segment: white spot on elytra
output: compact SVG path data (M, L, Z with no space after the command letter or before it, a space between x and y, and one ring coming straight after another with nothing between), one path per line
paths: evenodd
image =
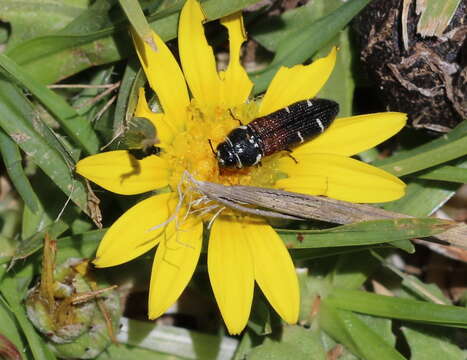
M239 126L239 128L244 130L247 129L247 126L243 125L241 126Z
M307 102L307 106L310 107L312 106L312 102L310 100L306 100Z
M304 139L300 131L297 131L297 135L300 139L300 143L303 143L304 141Z
M288 106L286 107L285 108L286 112L289 113L290 113L290 110Z
M260 154L258 154L256 158L255 163L252 165L257 165L261 160L262 159L262 155Z
M237 168L242 168L243 166L242 162L241 162L240 158L236 152L234 152L234 154L237 160Z
M323 132L324 132L325 129L324 128L322 121L318 118L316 118L316 121L319 127L320 127L320 131Z

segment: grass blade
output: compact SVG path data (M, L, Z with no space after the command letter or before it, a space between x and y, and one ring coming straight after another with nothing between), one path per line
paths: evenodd
M325 301L329 305L340 309L353 311L371 315L413 321L457 327L467 327L467 312L465 308L451 305L440 305L422 301L379 295L362 291L341 289L335 288Z
M117 61L127 57L133 53L132 43L127 32L127 24L121 22L115 26L100 27L84 34L75 30L80 28L80 23L75 23L71 32L38 37L22 43L7 51L7 55L26 70L30 74L34 74L35 79L45 84L53 83L91 67ZM178 1L171 7L148 16L149 24L165 42L176 37L179 14L183 2ZM209 20L214 20L242 9L259 0L234 0L228 1L208 0L201 3ZM92 23L89 17L99 23L99 16L89 12L87 22ZM90 28L84 25L85 29Z
M286 243L288 248L295 248L299 249L327 247L354 246L384 243L393 241L418 237L425 237L441 233L449 229L453 224L452 222L433 218L403 218L395 220L376 220L357 223L346 225L324 230L302 230L296 231L278 230L281 236Z
M412 150L406 151L386 159L373 162L373 164L397 176L401 176L409 174L435 166L463 156L467 154L467 120L460 124L448 134Z
M440 181L455 182L463 184L467 182L467 169L449 165L444 165L431 170L426 171L418 175L417 178L422 179L436 180Z
M369 0L354 0L346 3L328 15L312 23L298 29L283 38L278 46L276 54L272 63L266 69L251 75L251 77L255 84L254 93L257 94L265 91L268 85L280 66L291 66L302 63L308 59L318 50L325 45L337 35L348 23L353 17L357 14L368 4Z
M57 186L77 205L84 211L87 211L86 207L87 197L83 184L73 178L72 170L58 151L50 146L35 130L32 125L34 110L18 88L4 79L0 78L0 126L16 143L34 163L38 165Z
M334 308L327 300L323 300L320 307L319 318L319 322L322 329L332 337L347 347L353 353L363 359L370 360L404 360L404 357L395 350L393 346L385 341L356 315L350 312Z
M0 53L0 67L25 88L29 90L57 119L64 130L75 142L78 146L89 154L93 154L97 152L99 147L99 141L89 122L78 114L62 97L56 94L33 78L26 74L24 70L8 57Z
M30 183L26 175L22 166L22 159L18 147L14 141L2 131L0 129L0 151L7 171L10 179L26 205L33 213L39 209L39 200Z

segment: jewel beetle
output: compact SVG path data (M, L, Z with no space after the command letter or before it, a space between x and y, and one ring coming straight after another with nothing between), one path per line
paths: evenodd
M339 110L339 104L329 99L314 98L298 102L265 116L254 119L249 124L240 126L234 129L226 136L225 140L218 145L215 153L220 167L231 168L242 168L257 165L264 157L283 150L287 150L312 138L326 130L337 115Z

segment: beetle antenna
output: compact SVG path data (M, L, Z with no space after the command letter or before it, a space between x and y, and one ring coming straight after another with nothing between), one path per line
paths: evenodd
M214 149L212 143L211 139L208 139L209 144L213 154L216 156L217 156L217 154Z
M242 121L238 118L236 117L231 108L228 109L231 116L231 117L239 122L240 126L244 126L243 125Z

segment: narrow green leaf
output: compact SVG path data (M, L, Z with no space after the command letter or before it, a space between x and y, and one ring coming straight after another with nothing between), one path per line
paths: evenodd
M65 24L71 21L86 9L87 5L87 1L78 0L62 0L57 2L48 0L23 1L13 0L2 0L0 3L0 12L2 15L2 22L7 23L11 26L11 31L9 31L8 41L7 46L14 45L31 38L48 34L61 28Z
M280 66L291 66L302 63L311 57L315 52L321 48L336 36L348 23L353 17L357 14L368 4L369 0L354 0L346 3L328 15L304 27L298 29L284 37L278 46L276 54L273 61L266 69L251 75L251 77L255 84L254 93L257 94L265 91L268 85Z
M451 301L443 295L442 291L434 284L427 284L423 282L415 276L406 274L388 262L376 252L372 252L373 258L377 260L388 269L401 278L402 282L402 287L401 291L404 296L417 300L423 300L441 304L451 304Z
M116 26L109 26L77 35L77 33L67 34L60 33L36 38L26 41L7 51L8 56L23 67L29 74L42 83L49 84L70 76L90 67L118 61L133 54L132 42L127 33L127 25L120 23ZM184 4L178 0L173 6L147 16L151 26L164 41L171 40L177 36L177 28L180 8ZM238 11L259 0L234 0L228 1L208 0L201 3L209 20L214 20Z
M291 9L277 16L272 16L262 17L261 14L255 18L254 24L248 27L248 35L268 50L272 52L276 52L278 46L283 38L287 37L293 32L300 28L310 25L321 17L325 15L325 11L326 3L322 1L311 1L302 6Z
M73 178L72 171L59 152L48 144L35 130L33 126L34 118L34 111L31 106L22 93L17 87L0 77L0 126L16 143L34 163L38 165L51 180L76 204L85 212L87 197L83 184Z
M411 356L411 360L439 359L448 360L457 360L466 358L466 353L456 345L452 343L448 337L449 329L431 326L416 324L409 324L401 329L410 347Z
M151 33L151 29L146 19L139 3L137 0L118 0L125 13L129 21L133 28L140 38L149 44L153 49L157 51L156 45L152 39Z
M445 165L417 174L417 178L421 179L425 179L442 181L455 182L463 184L467 182L467 169L449 165Z
M460 124L448 134L412 150L402 152L387 159L375 161L373 164L397 176L401 176L409 174L435 166L463 156L467 154L467 120Z
M461 0L447 0L443 1L433 0L417 0L417 4L416 8L417 14L421 14L420 18L417 25L417 31L421 36L426 37L436 36L441 37L446 28L449 24L457 9L461 2Z
M129 61L125 69L121 83L114 112L113 129L114 136L123 133L123 127L127 124L133 115L137 102L137 90L144 85L145 78L144 73L137 63L136 59L132 57Z
M377 245L361 246L352 246L328 248L329 247L319 248L297 249L290 249L291 257L296 261L310 260L315 259L319 259L329 257L333 257L339 255L348 254L352 254L367 250L376 249L394 248L388 244L375 244Z
M13 314L9 311L7 307L4 303L0 302L0 319L1 327L0 334L5 336L16 346L18 350L22 351L24 347L23 341Z
M324 331L338 342L344 345L353 353L363 359L368 360L404 360L403 356L395 350L393 346L387 342L366 324L356 315L348 311L341 310L336 308L326 299L321 302L319 316L319 322L320 326Z
M405 196L399 200L385 204L383 204L383 208L390 211L398 212L414 216L428 216L432 214L448 200L451 198L459 186L458 184L425 180L416 180L408 185Z
M14 141L1 130L0 131L0 150L6 169L11 180L19 194L27 206L33 211L37 211L39 207L39 200L30 183L24 171L22 164L22 158L18 148Z
M68 226L62 222L57 222L46 227L41 231L36 233L30 237L21 241L16 249L15 253L12 259L12 263L13 263L20 259L24 259L33 254L39 250L42 249L44 241L45 234L47 233L53 238L59 236L68 229Z
M313 58L315 59L326 56L330 51L332 46L337 46L339 50L334 69L330 77L317 96L323 98L331 99L335 101L339 104L339 113L338 117L344 117L353 115L353 97L355 86L355 82L353 74L353 54L350 45L350 32L348 28L342 31L332 40L330 44L319 51Z
M335 288L326 299L326 304L336 308L358 312L371 315L398 319L459 327L467 327L467 312L465 308L456 306L432 304L432 303L414 300L380 295L361 291L341 289Z
M369 221L340 226L334 228L322 230L277 230L285 242L288 248L308 248L331 247L363 245L375 244L389 242L397 240L429 236L440 233L447 230L455 224L452 222L434 218L401 218L403 219Z
M26 74L24 70L12 60L4 54L0 54L0 66L3 70L34 95L56 118L67 134L74 140L77 145L89 154L93 154L97 152L99 147L99 142L97 136L93 130L89 121L81 116L60 96L56 94L33 78Z

